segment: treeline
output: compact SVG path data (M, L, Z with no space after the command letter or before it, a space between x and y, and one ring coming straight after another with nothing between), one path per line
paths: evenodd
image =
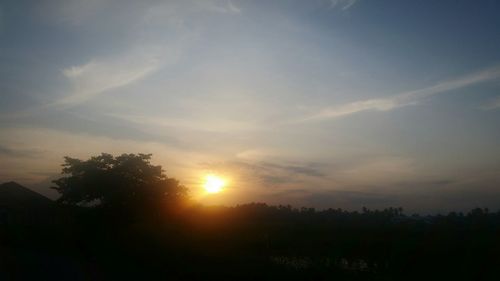
M57 214L63 218L58 225L42 226L10 225L1 229L5 280L29 279L43 276L52 280L155 280L162 279L187 280L416 280L421 278L455 280L494 280L499 276L500 226L500 213L477 208L465 214L453 213L446 215L405 215L401 208L352 212L339 209L319 210L253 203L232 207L210 207L198 205L185 206L175 212L166 212L160 216L145 216L123 217L104 208L79 207L60 205L55 206Z
M237 249L246 245L246 250L255 254L261 253L275 265L279 265L287 272L294 272L293 277L300 279L316 274L319 279L339 275L349 279L358 278L370 280L378 279L383 280L420 279L473 280L495 280L499 275L500 258L498 254L500 250L500 212L490 212L486 209L475 209L465 214L451 212L447 215L404 215L402 208L390 208L383 210L364 210L360 212L351 212L338 209L332 209L317 211L310 208L295 209L289 206L269 206L265 204L248 204L235 207L212 207L210 211L203 208L193 214L191 226L195 226L197 233L204 233L203 237L212 237L213 243Z
M15 199L30 197L21 204L10 204L10 198L2 201L13 206L0 211L0 280L423 280L500 280L500 213L478 208L466 213L450 213L446 215L406 215L401 207L381 210L348 211L339 209L316 210L312 208L297 208L254 203L230 207L202 206L190 202L187 189L174 179L167 177L161 167L150 164L151 154L125 154L115 157L109 154L102 154L84 161L67 157L63 166L63 176L54 182L62 198L52 203L37 198L28 192L13 192L18 186L3 194L16 194ZM36 202L36 208L28 207Z

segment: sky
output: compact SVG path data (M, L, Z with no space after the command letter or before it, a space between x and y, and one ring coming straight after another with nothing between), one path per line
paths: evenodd
M483 207L496 208L500 201L500 2L493 0L444 0L438 1L374 0L86 0L1 0L0 5L0 182L13 180L53 198L58 197L50 187L50 181L59 177L64 156L84 159L102 153L153 153L152 162L163 166L167 175L178 179L190 189L192 198L204 204L234 205L252 201L310 207L355 209L400 206L410 212L432 213ZM223 192L209 196L202 191L202 178L210 173L224 177L228 183Z

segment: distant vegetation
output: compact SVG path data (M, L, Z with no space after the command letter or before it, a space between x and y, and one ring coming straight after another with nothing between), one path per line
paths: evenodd
M475 209L465 214L459 213L431 216L405 215L400 207L377 210L364 209L360 212L350 212L339 209L317 210L310 208L297 209L290 206L269 206L258 202L232 207L207 207L189 203L186 189L175 180L165 176L161 168L150 164L151 155L127 154L115 157L106 153L84 161L67 157L63 166L63 177L55 182L55 187L62 195L57 203L49 204L43 199L38 199L51 211L43 213L51 219L38 218L39 224L22 218L12 206L16 205L15 200L2 200L10 203L0 207L0 280L200 280L500 280L500 212L491 212L486 209ZM0 195L7 199L8 194L19 194L23 187L11 183L0 186ZM29 203L19 203L29 210ZM41 213L39 205L34 212Z

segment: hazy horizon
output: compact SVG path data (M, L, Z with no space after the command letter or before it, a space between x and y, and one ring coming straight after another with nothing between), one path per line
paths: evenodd
M84 159L102 153L153 153L152 163L164 166L167 175L178 179L191 190L192 197L201 203L232 205L251 201L322 208L337 207L348 209L398 207L423 213L468 210L475 207L497 208L500 201L500 1L425 1L315 0L311 1L207 0L138 1L126 0L76 0L0 1L0 182L15 181L53 198L55 193L48 189L51 180L59 176L64 155ZM204 176L211 172L228 180L224 192L206 196L201 187Z

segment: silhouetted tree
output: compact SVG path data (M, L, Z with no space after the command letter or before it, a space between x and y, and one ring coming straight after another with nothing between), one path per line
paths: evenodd
M53 181L57 185L53 188L62 195L57 202L73 205L89 205L119 209L132 209L139 208L143 211L152 208L160 208L187 198L187 189L175 179L166 177L161 167L150 164L151 154L125 154L115 157L110 154L102 153L101 155L92 157L85 161L65 156L62 172L65 176Z

